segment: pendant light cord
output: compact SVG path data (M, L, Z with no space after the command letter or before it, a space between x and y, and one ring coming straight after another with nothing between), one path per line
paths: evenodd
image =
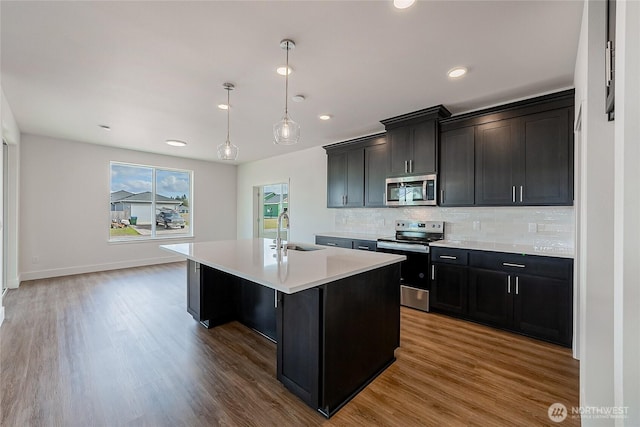
M285 81L285 118L288 114L288 75L290 71L289 70L288 62L289 50L289 43L287 40L286 45L286 60Z
M227 137L226 144L230 146L230 107L230 87L227 87L228 94L227 111Z

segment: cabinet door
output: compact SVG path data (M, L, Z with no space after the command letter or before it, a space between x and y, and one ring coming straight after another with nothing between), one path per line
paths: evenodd
M476 205L515 205L516 195L513 179L515 161L518 157L517 148L517 129L518 119L509 119L478 126L476 130Z
M437 142L436 123L433 119L425 122L414 125L409 128L409 135L413 151L409 159L411 161L409 173L414 175L421 174L436 173L436 140Z
M507 327L511 325L512 311L512 300L511 296L515 288L508 273L474 268L469 268L469 317L480 322L500 327Z
M347 175L346 176L347 166L347 157L346 152L341 152L339 153L328 153L327 162L327 207L343 207L345 203Z
M442 133L440 144L440 168L439 181L441 206L462 206L474 204L474 180L475 168L474 164L475 158L474 127L467 127Z
M201 301L201 287L200 264L188 259L187 266L187 311L195 320L200 321Z
M514 329L525 334L567 346L571 346L572 334L572 291L570 282L561 280L523 275L514 275L515 281L513 290L514 294Z
M365 154L365 196L364 205L368 207L382 207L385 203L385 182L388 172L388 153L386 144L380 144L374 146L366 147L364 152Z
M408 174L408 162L412 154L410 148L410 130L408 126L403 126L387 130L387 142L389 145L389 170L391 175L403 175Z
M522 121L521 149L524 153L524 167L522 171L524 176L519 180L518 189L518 201L528 205L573 205L573 138L569 126L569 113L572 109L561 109L523 117Z
M364 204L364 149L359 149L351 150L346 153L346 183L345 206L348 207L362 207Z
M430 307L440 311L458 314L465 314L467 311L467 268L453 265L436 264L432 264L432 278L430 294Z

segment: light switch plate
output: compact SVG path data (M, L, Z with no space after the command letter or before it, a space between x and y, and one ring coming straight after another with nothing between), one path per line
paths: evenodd
M481 225L480 221L473 221L473 230L476 231L480 231L481 227Z
M532 233L536 233L538 231L537 228L537 223L528 223L528 231Z

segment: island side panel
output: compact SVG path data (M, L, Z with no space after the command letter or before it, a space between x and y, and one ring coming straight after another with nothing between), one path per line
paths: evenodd
M315 410L320 407L319 398L320 389L321 327L320 321L322 317L322 286L291 294L278 293L277 324L277 378L288 389Z
M400 263L360 274L325 285L323 300L324 317L323 322L323 391L322 412L330 416L362 389L390 364L395 360L394 351L399 346L400 332Z

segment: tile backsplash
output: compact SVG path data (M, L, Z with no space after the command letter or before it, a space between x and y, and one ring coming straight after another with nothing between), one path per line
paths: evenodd
M460 240L523 245L530 245L542 250L550 249L564 251L573 251L575 239L575 219L574 207L481 207L459 208L421 207L366 209L335 209L335 230L339 232L350 232L393 236L395 220L404 219L445 222L445 238L451 240Z

